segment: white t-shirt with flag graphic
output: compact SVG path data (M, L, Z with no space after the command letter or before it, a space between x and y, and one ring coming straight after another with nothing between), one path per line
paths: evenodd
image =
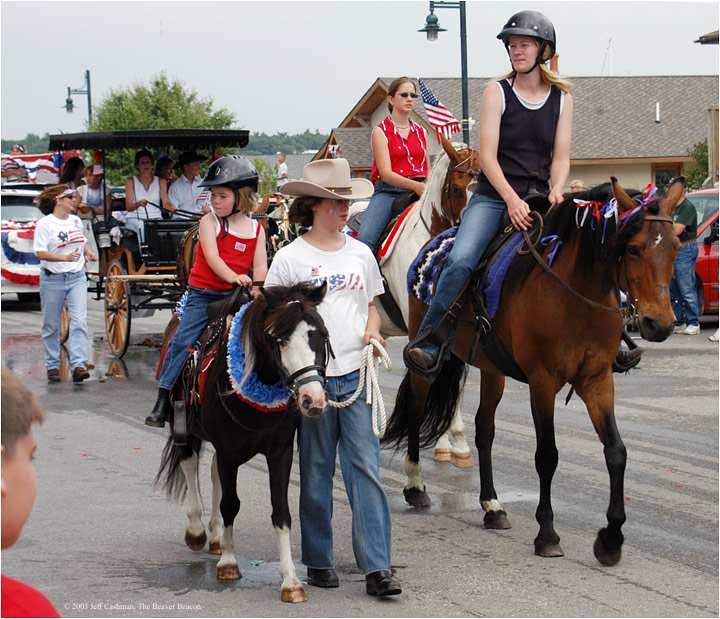
M328 330L335 358L330 358L327 369L327 376L343 376L360 368L368 317L368 307L375 297L385 292L376 260L366 245L347 235L345 247L335 252L329 252L318 249L300 237L279 251L275 256L265 279L265 288L275 285L290 286L299 282L311 282L316 285L328 281L328 291L318 310Z
M50 214L38 220L35 230L33 248L34 252L45 251L57 254L68 255L76 251L81 252L78 261L70 262L40 261L40 266L54 273L72 273L82 271L85 263L84 248L86 241L83 231L83 224L80 218L74 215L68 215L67 219L60 219Z

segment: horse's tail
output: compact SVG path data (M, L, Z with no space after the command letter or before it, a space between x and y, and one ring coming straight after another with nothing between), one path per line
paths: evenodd
M160 467L153 483L153 487L162 487L168 497L180 501L184 500L187 490L185 476L180 466L181 462L191 457L195 451L199 458L202 441L196 437L190 436L186 445L178 446L174 444L172 436L170 435L162 452Z
M439 437L449 429L467 376L467 364L452 354L450 359L444 363L439 374L430 387L424 412L418 410L412 389L410 372L406 372L397 394L395 407L386 427L382 442L397 449L406 445L410 428L417 423L420 423L419 432L420 448L427 447L435 443Z

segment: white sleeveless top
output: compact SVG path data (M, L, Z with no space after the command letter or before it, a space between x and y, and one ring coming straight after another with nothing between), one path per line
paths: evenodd
M133 176L133 188L135 196L134 202L138 202L142 200L147 200L155 204L161 205L160 181L159 177L154 176L151 184L147 190L137 176ZM139 207L135 210L128 213L127 218L144 219L162 219L162 211L156 207L148 204L143 207Z

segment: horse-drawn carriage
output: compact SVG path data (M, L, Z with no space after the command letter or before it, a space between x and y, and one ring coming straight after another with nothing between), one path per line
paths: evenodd
M144 237L141 241L137 234L112 216L113 212L125 211L125 198L114 198L107 204L103 217L93 217L91 229L98 249L99 260L95 269L89 268L89 291L95 293L99 300L104 293L106 331L109 346L114 356L123 357L129 344L132 317L152 315L156 310L174 308L185 290L196 244L197 214L180 212L186 217L174 219L144 220ZM51 150L84 149L99 151L106 169L113 163L108 151L147 148L164 150L208 150L212 154L218 148L244 147L248 142L250 133L246 130L164 129L149 130L113 131L72 134L50 135Z

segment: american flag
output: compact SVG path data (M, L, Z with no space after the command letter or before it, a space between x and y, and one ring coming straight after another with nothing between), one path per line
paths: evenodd
M428 88L419 77L418 80L423 101L430 124L435 127L438 143L440 143L440 133L442 132L448 140L453 134L461 131L461 124Z

